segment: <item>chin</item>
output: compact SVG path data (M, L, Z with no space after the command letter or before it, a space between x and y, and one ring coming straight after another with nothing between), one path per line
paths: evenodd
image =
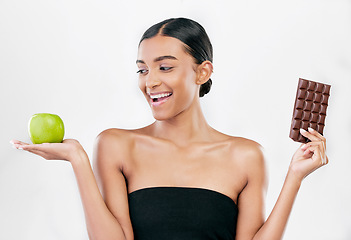
M155 112L152 112L154 119L160 121L168 120L174 117L174 115L169 113L170 112L164 112L159 111Z
M154 119L158 121L162 121L170 119L171 118L167 115L159 114L153 114Z

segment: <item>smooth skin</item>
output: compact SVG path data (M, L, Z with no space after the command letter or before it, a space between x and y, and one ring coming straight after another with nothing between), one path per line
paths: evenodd
M85 213L88 233L91 240L127 239L133 240L133 231L128 210L128 194L136 190L149 187L164 186L206 188L228 195L237 204L239 209L236 240L264 239L269 240L282 239L285 227L295 199L303 179L318 168L328 163L326 152L326 139L314 129L300 132L312 142L300 146L293 155L283 187L275 206L266 221L264 216L265 208L264 200L267 188L267 178L264 155L261 147L258 143L244 138L228 136L217 131L208 125L201 110L198 93L201 85L209 79L212 73L213 67L211 62L206 61L199 65L195 63L193 58L185 52L183 43L177 39L158 35L142 42L139 47L137 62L139 77L139 86L151 108L155 122L144 128L132 130L112 129L105 130L97 137L94 149L94 174L86 153L77 140L67 139L60 143L30 145L16 140L12 141L16 148L28 151L48 159L60 159L69 161L72 165L78 184ZM159 93L173 93L166 101L159 105L153 103L150 96Z

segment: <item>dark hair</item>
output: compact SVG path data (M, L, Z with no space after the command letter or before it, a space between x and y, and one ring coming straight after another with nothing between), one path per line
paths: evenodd
M201 64L203 62L207 60L213 63L213 52L212 45L208 36L204 28L198 23L193 20L185 18L170 18L154 25L149 28L143 35L139 43L146 39L151 38L157 35L167 36L171 37L176 38L181 41L185 44L185 50L195 59L197 64ZM200 97L202 97L210 91L212 83L211 78L207 82L201 85L199 93Z

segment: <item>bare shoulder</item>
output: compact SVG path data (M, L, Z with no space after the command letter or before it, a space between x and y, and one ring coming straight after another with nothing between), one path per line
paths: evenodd
M127 130L115 128L111 128L103 131L97 136L94 145L94 162L103 162L115 165L118 165L120 169L122 169L125 161L128 160L128 154L133 144L133 130Z
M227 146L229 151L230 159L241 162L241 163L250 164L256 164L264 161L263 147L257 142L253 140L247 138L228 135L223 133L216 130L215 130L218 141L223 143L224 142L226 146Z
M109 128L111 129L107 129L98 134L96 141L103 141L116 140L116 141L125 139L127 136L131 134L131 131L129 130L114 128Z
M257 142L253 140L241 137L232 137L230 141L231 143L231 149L235 154L239 154L246 157L253 158L259 158L263 156L263 147Z
M148 132L148 127L136 129L128 129L110 128L105 130L98 134L95 141L94 147L94 151L103 151L107 153L111 156L120 156L120 158L127 159L127 154L130 154L130 151L132 151L136 143L142 139L147 138Z
M263 147L258 143L255 141L246 138L240 137L231 137L230 140L230 152L232 159L245 168L245 169L250 170L257 171L264 170L265 160Z
M243 192L254 192L249 199L257 194L265 193L268 185L268 181L267 168L264 153L264 149L260 144L255 141L248 139L240 137L233 137L231 140L230 151L231 155L231 159L235 164L236 168L242 173L246 183L240 195L242 200L244 196L248 196ZM255 198L259 199L257 196Z
M97 136L96 141L98 142L103 141L101 142L110 141L118 141L127 142L132 140L138 135L142 135L148 132L148 127L143 127L145 128L133 129L128 129L110 128L103 131Z
M117 148L122 149L127 146L130 139L130 133L126 130L114 128L110 128L112 129L107 129L103 131L96 137L95 144L95 148L101 148L105 150L110 150L112 151Z

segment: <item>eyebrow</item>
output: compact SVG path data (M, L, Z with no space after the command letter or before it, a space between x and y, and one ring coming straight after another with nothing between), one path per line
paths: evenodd
M178 60L176 57L169 55L164 55L166 56L161 56L154 59L154 63L155 62L161 61L165 59ZM136 63L140 63L144 64L146 63L142 60L136 60Z

